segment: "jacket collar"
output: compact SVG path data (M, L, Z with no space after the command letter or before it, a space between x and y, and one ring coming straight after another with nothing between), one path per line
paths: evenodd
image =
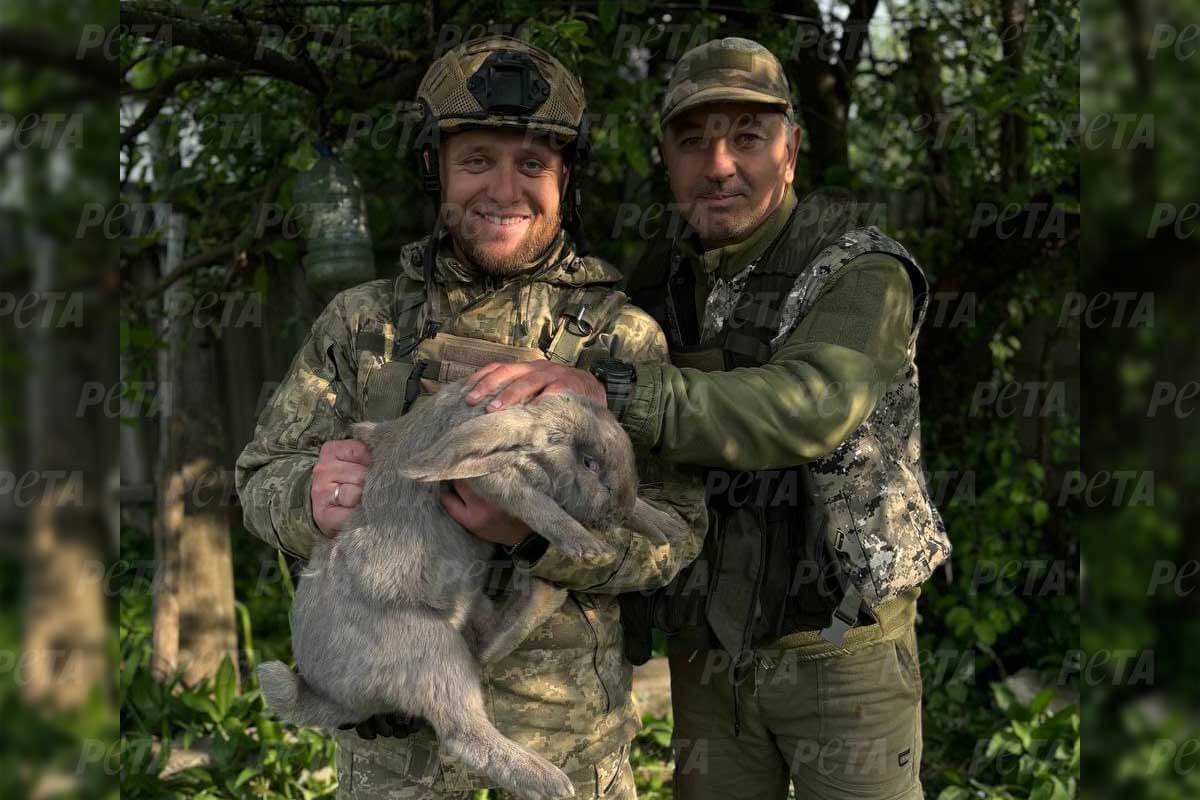
M694 231L680 241L681 252L698 266L701 273L728 279L737 274L761 256L784 229L797 203L794 191L789 188L777 208L743 240L723 247L704 250Z

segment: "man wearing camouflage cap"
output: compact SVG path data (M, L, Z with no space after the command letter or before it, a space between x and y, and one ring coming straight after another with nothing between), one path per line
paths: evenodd
M607 401L606 387L585 368L604 376L606 365L667 362L667 346L660 326L613 288L621 274L605 262L584 255L564 224L578 223L578 205L570 190L572 170L586 145L584 96L579 80L548 54L505 36L467 42L434 62L417 91L424 115L417 151L420 177L441 208L434 234L403 248L397 277L365 283L338 294L318 319L237 463L237 482L248 528L273 546L304 558L317 536L335 537L359 499L369 456L364 444L348 439L351 422L394 418L420 403L440 385L468 375L485 363L531 359L546 363L561 387ZM568 602L510 656L483 670L489 717L505 735L552 761L571 777L577 797L634 798L628 746L641 725L631 698L631 667L623 656L618 593L665 585L699 551L706 524L702 484L676 467L640 456L641 494L687 522L693 535L681 542L658 546L626 529L600 533L618 556L600 567L576 564L517 519L506 516L458 482L442 498L448 512L474 534L497 544L499 591L515 591L529 573L572 589ZM441 755L428 725L413 732L395 715L384 714L339 737L339 798L467 798L488 784Z
M622 421L635 443L704 474L711 525L702 555L661 592L623 597L630 656L636 663L648 656L651 626L668 633L675 726L675 796L684 800L783 800L792 782L798 798L920 798L921 686L914 625L918 588L949 555L950 546L921 469L916 339L928 302L929 284L911 254L876 228L859 225L854 202L840 192L823 190L798 201L792 187L800 142L783 65L760 44L729 37L687 51L675 67L662 106L662 152L683 223L645 257L630 281L630 297L663 325L671 345L671 365L639 365ZM507 405L546 390L532 368L503 367L504 381L480 383L482 393L513 380L497 399Z

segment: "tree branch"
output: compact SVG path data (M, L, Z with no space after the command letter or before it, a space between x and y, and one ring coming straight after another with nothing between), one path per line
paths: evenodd
M135 141L137 136L149 127L177 87L188 82L240 74L238 65L223 60L213 60L205 62L183 66L154 86L141 113L121 134L121 146L123 147Z
M117 62L106 57L101 49L85 48L74 39L68 39L47 31L9 27L0 27L0 50L6 61L11 60L33 67L49 68L63 72L83 81L107 94L115 92L120 77Z
M256 238L265 207L273 200L288 172L287 168L278 167L267 180L262 189L259 203L247 224L233 241L216 247L183 260L173 271L164 276L154 285L141 294L134 302L139 305L160 294L176 282L191 273L234 256L249 247Z
M207 15L198 10L174 5L160 0L128 0L122 3L122 22L130 26L131 34L150 40L166 41L173 46L180 46L259 72L295 85L335 105L357 110L365 110L377 104L414 94L425 66L416 62L403 66L391 80L370 87L364 87L312 69L309 65L264 45L268 31L244 17L240 20ZM356 55L365 53L365 44L355 48Z

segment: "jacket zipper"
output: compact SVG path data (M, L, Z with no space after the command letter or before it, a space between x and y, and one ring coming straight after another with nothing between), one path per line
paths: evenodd
M735 673L732 680L733 689L733 699L734 733L736 739L740 735L739 693L740 686Z
M760 535L760 559L753 586L754 590L753 603L744 628L741 645L743 648L750 645L752 638L752 630L760 608L759 596L761 591L761 582L765 566L766 552L766 526L765 515L760 507L755 508ZM735 739L740 735L740 727L739 698L741 681L737 674L738 667L734 666L733 671L733 680L734 702L733 706ZM733 655L734 664L740 663L742 652ZM753 654L751 662L754 663Z
M609 713L611 709L611 697L600 671L598 662L599 658L599 637L580 600L573 593L569 596L578 609L588 627L593 639L593 670L604 694L605 700L605 714Z

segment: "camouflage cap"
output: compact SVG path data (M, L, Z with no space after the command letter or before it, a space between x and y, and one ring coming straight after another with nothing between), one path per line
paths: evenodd
M664 126L683 112L701 105L723 102L752 102L777 106L792 120L793 113L789 83L780 61L760 43L744 38L728 37L707 42L686 52L674 67L661 108L661 119Z
M585 109L584 93L580 79L548 53L514 38L498 35L490 35L465 42L435 60L425 74L417 90L417 98L426 102L437 119L439 129L444 132L473 127L503 127L543 131L572 140L578 135Z

